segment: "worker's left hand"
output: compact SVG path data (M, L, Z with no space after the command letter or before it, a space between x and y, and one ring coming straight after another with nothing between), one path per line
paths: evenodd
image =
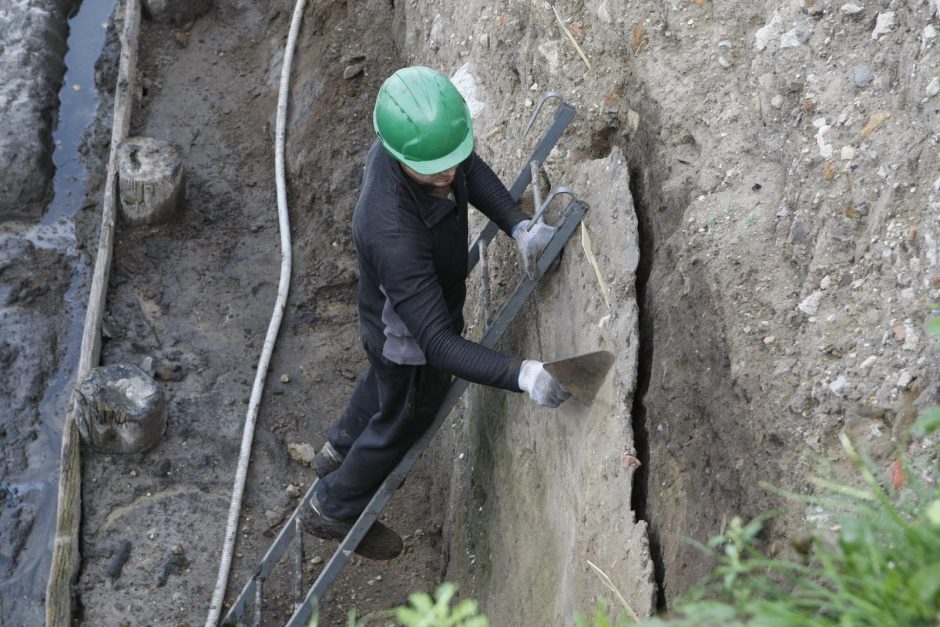
M522 220L513 230L513 236L522 259L524 269L529 279L535 279L537 271L537 261L540 255L554 235L556 228L539 221L532 224L530 220Z

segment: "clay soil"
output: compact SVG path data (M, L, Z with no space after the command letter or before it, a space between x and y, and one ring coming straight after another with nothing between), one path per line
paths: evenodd
M280 258L274 175L274 118L281 61L290 18L288 5L226 0L193 24L169 26L143 21L139 71L142 98L134 112L131 133L168 140L181 147L189 180L185 205L172 224L117 232L102 363L144 363L148 357L168 396L169 426L162 442L145 454L121 457L85 452L82 566L78 589L82 624L196 624L205 619L216 578L228 505L255 368L276 296ZM355 258L349 230L365 153L371 140L370 105L381 80L399 64L391 37L391 10L383 3L367 3L355 13L342 2L308 4L294 62L288 148L293 274L290 297L261 403L228 596L232 600L297 502L286 494L290 484L305 492L313 478L312 470L288 456L288 443L321 444L330 423L342 409L365 362L357 334ZM433 589L440 580L440 514L431 510L429 472L420 464L388 509L385 521L406 537L406 554L386 564L353 558L325 598L321 612L321 625L343 624L354 606L359 615L396 606L415 590ZM281 624L293 610L289 562L284 562L267 588L263 624ZM304 587L310 585L336 546L308 537ZM344 80L345 68L364 61L365 73ZM368 50L353 47L360 41L370 41Z

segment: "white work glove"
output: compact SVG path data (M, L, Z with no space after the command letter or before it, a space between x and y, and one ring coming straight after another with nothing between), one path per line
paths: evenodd
M513 229L512 234L522 259L524 269L528 277L534 280L536 275L538 258L554 235L556 228L539 221L532 225L530 230L531 220L523 220Z
M570 393L563 388L543 367L543 363L535 360L524 360L521 367L518 382L519 388L528 393L531 399L540 406L549 407L557 407L570 397Z

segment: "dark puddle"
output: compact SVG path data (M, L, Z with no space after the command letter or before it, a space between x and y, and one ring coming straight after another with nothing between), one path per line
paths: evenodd
M53 134L55 174L53 183L54 197L47 209L42 222L47 225L63 217L71 217L81 206L84 201L85 168L80 157L83 133L94 119L98 104L98 95L95 85L95 64L102 51L105 39L106 29L115 5L115 0L85 0L79 3L69 20L68 50L65 56L66 73L59 96L58 124Z

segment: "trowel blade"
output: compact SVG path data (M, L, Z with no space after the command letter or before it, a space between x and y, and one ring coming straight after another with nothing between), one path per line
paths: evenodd
M588 402L592 401L605 379L607 374L615 359L613 354L607 351L597 351L549 363L545 363L543 367L572 395Z

